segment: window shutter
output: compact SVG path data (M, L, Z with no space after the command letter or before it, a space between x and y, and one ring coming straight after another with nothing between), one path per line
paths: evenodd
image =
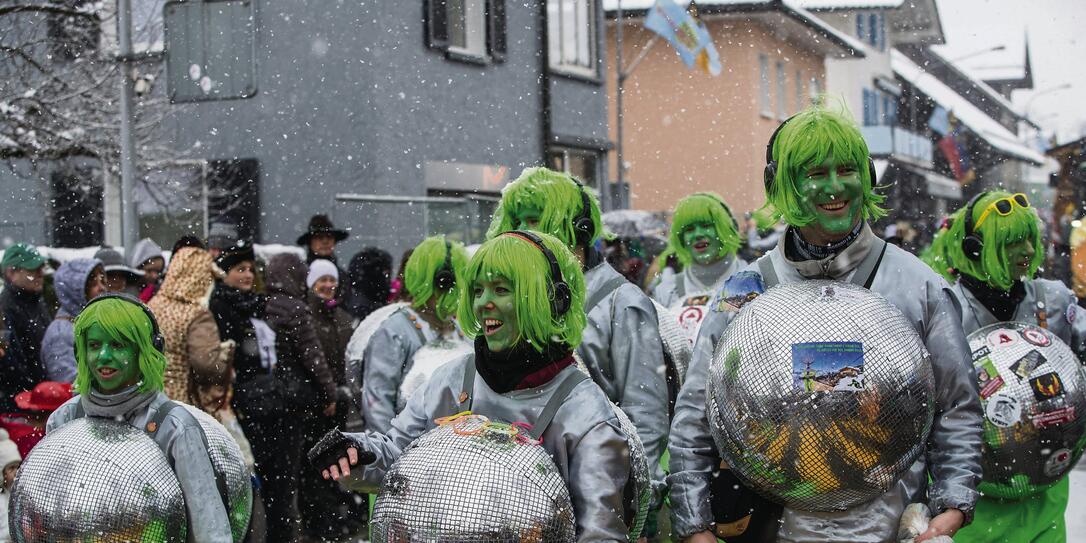
M442 50L447 49L449 41L446 0L424 0L425 12L426 42L427 47Z
M504 61L507 48L506 15L505 0L487 0L486 8L487 30L487 49L492 60L496 62L500 62Z

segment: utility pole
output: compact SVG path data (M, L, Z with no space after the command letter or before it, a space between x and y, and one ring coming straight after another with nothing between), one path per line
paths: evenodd
M134 139L134 107L135 81L133 75L134 64L132 42L131 0L117 0L119 60L121 64L122 83L120 131L121 163L121 209L122 243L125 249L126 258L131 255L131 251L137 240L138 232L135 205L135 190L136 162Z
M624 117L623 100L625 75L623 71L622 53L623 41L623 17L622 0L618 0L617 4L616 23L616 105L617 112L616 121L617 140L616 145L617 169L617 188L625 191L624 156L623 138L624 134L623 117Z

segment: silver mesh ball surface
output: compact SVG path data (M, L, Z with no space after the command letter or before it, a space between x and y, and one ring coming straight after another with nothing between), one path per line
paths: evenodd
M724 460L744 482L773 501L797 510L822 511L844 510L882 495L922 455L934 416L934 378L930 358L922 340L900 311L879 295L861 287L833 281L807 281L776 286L743 306L716 346L707 384L707 413L713 438Z
M186 404L180 404L194 416L201 425L209 445L209 455L214 469L221 474L226 484L229 507L227 511L234 541L242 541L246 534L251 516L253 498L251 473L236 442L226 429L214 418L196 407Z
M987 496L1015 499L1037 494L1062 479L1078 461L1086 444L1086 372L1071 349L1049 331L1030 324L1008 322L994 324L975 331L968 338L985 414L985 423L982 464L983 477L979 490Z
M620 429L626 438L629 450L631 474L623 493L626 497L624 516L631 527L629 537L631 541L635 541L642 533L652 500L653 494L647 456L635 426L625 413L616 405L611 405L620 423Z
M387 473L371 519L371 537L374 542L402 542L486 543L509 542L571 542L575 540L575 517L565 481L545 450L509 425L491 422L483 416L470 415L452 418L413 441Z
M673 312L653 300L657 315L659 331L665 352L672 364L676 374L677 384L681 386L685 378L692 354L692 344L678 323L677 318Z
M128 424L107 419L86 417L74 420L49 433L29 454L22 464L13 488L9 507L11 535L16 543L67 541L92 541L104 543L139 541L186 541L187 514L180 484L162 451L148 435Z

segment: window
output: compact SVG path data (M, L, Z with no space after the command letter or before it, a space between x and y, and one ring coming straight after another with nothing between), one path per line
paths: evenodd
M447 0L447 15L450 51L481 57L486 54L485 6L482 0Z
M886 40L885 15L881 13L860 13L856 15L856 35L862 41L876 48L881 51L884 51L886 46Z
M760 111L763 116L769 117L773 116L772 111L769 66L769 61L767 55L763 54L759 54L759 60L760 78L759 82L760 88L759 102L760 106Z
M548 153L548 166L555 170L562 171L569 174L586 186L599 190L599 152L594 150L556 147L551 147Z
M787 110L787 85L785 68L783 62L779 61L776 64L776 109L778 119L782 120L786 119L788 115Z
M426 9L426 25L427 47L446 52L450 58L478 62L503 61L506 51L505 8L505 0L427 0Z
M866 41L867 34L865 28L866 14L861 13L856 16L856 36L862 41Z
M188 102L252 97L256 92L255 62L253 56L255 49L255 3L248 0L228 0L212 2L170 2L165 5L164 18L167 58L167 87L172 102Z
M552 69L593 77L597 77L596 46L596 15L595 0L547 0L548 50L549 63Z

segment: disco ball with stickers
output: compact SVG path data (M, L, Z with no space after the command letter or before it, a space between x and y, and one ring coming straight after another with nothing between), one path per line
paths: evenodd
M1049 331L1034 325L1015 322L1003 322L981 328L968 336L985 416L983 452L983 479L979 489L987 496L1016 499L1036 494L1058 482L1078 460L1086 443L1086 373L1072 350Z

